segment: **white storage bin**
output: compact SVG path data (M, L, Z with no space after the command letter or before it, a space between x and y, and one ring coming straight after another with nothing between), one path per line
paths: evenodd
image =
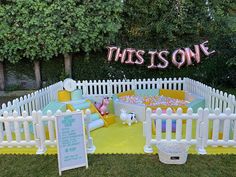
M159 160L163 163L168 164L183 164L186 162L187 158L188 152L187 153L189 147L186 143L174 142L162 142L157 145L158 149Z

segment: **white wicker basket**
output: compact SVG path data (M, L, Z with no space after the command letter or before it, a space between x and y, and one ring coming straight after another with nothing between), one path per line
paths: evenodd
M183 164L186 162L188 153L188 145L184 143L172 142L162 142L157 145L158 149L159 160L163 163L168 164Z

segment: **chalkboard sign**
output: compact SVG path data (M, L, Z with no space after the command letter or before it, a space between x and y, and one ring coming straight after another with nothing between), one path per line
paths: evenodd
M61 175L61 172L67 170L76 168L84 166L88 167L88 164L86 148L85 134L84 127L84 122L82 112L78 112L74 113L67 113L57 116L56 117L56 127L57 143L58 161L59 175Z

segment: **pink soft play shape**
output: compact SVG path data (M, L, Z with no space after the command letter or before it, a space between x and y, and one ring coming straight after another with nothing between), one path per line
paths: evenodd
M101 115L103 115L108 114L108 110L107 109L109 102L110 102L108 97L107 97L105 98L104 98L101 104L97 104L95 103L96 108L98 109Z

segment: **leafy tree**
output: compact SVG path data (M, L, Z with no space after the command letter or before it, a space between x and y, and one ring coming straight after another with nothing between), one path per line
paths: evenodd
M120 16L121 10L121 1L111 0L83 1L80 3L76 3L72 0L68 1L59 2L56 6L61 6L60 11L55 11L54 14L57 14L55 21L61 21L61 26L57 28L60 41L59 53L63 53L65 60L65 72L71 76L71 62L72 57L70 53L82 51L87 52L95 51L103 48L112 41L114 41L116 35L121 26ZM70 4L70 7L66 6L66 4Z
M40 60L47 60L53 57L57 52L57 47L59 44L55 37L57 32L53 25L53 21L52 21L50 16L51 14L48 8L48 4L39 0L35 1L29 0L20 0L15 2L9 3L2 6L2 12L0 18L2 23L1 31L3 35L1 35L3 43L2 44L4 57L8 59L10 62L14 63L18 62L21 58L26 58L34 61L34 65L36 81L36 88L40 87L41 80L40 69Z
M26 58L34 61L35 77L39 88L41 80L40 71L40 61L50 59L54 56L60 54L64 54L65 60L65 69L67 74L71 77L71 54L82 50L86 52L99 49L115 38L114 37L120 27L119 13L121 12L121 2L114 0L105 1L99 0L94 2L88 1L67 0L63 1L52 1L30 0L21 0L17 1L7 1L0 6L0 13L1 27L0 31L1 51L3 58L7 58L10 62L15 63L21 59Z

